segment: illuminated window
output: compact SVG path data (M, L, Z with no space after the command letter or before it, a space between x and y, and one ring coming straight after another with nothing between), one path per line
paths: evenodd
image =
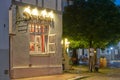
M30 39L29 37L30 41L30 54L46 54L49 52L49 48L48 50L49 46L48 41L49 43L48 39L49 35L49 26L42 25L38 25L34 23L32 23L29 25L29 29L30 37L29 35Z

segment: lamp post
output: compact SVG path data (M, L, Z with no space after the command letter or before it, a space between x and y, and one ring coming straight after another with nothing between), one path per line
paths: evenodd
M69 47L70 41L69 43L67 38L66 38L62 40L63 48L63 70L69 70L70 69L69 60L70 59L67 52L67 48Z
M112 47L110 48L111 52L111 60L114 60L114 48Z

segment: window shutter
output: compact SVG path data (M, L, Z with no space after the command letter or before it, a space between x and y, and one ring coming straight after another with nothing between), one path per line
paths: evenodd
M56 43L55 45L56 39L56 35L54 34L49 34L48 46L49 48L49 53L55 53L56 49Z

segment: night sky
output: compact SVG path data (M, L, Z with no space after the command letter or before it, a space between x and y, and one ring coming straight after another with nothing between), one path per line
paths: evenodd
M116 2L116 5L120 5L120 0L116 0L115 4Z

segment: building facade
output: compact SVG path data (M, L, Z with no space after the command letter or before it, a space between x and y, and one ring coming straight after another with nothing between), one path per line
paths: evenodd
M62 6L63 11L64 11L64 7L71 5L73 5L73 0L63 0L62 3L63 3Z
M9 21L8 12L11 1L9 0L3 0L0 4L0 11L1 9L0 16L0 80L9 80L10 79L9 76L9 35L8 31L9 25Z
M61 45L62 31L62 0L13 0L9 12L9 25L10 45L10 73L11 78L16 78L29 77L45 75L56 74L61 74L62 72L62 49Z

